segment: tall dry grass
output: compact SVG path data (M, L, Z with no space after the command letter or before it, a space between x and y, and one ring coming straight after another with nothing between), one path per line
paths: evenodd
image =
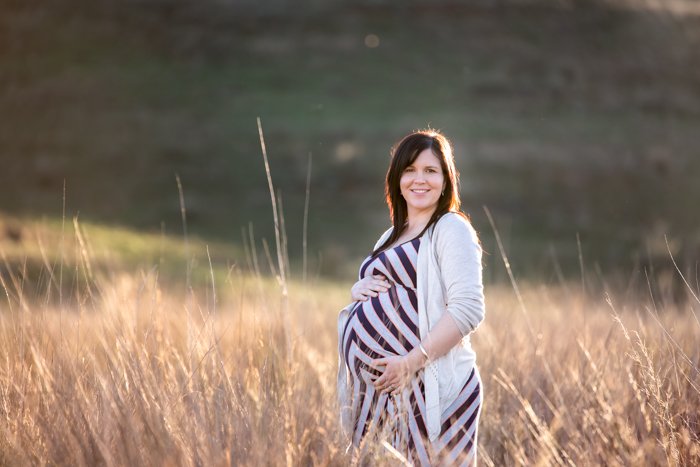
M215 274L208 248L209 283L193 287L184 198L179 179L187 278L184 286L164 285L157 267L135 272L100 266L86 230L74 219L74 239L67 243L62 230L59 254L52 264L38 232L36 238L41 256L38 278L27 273L27 255L17 250L9 260L0 242L0 283L6 299L0 306L0 465L158 465L390 465L399 463L401 454L385 449L379 438L359 458L346 450L347 441L340 431L335 393L337 362L336 312L347 304L350 285L308 280L305 262L301 282L291 282L281 195L274 192L261 125L257 120L274 214L277 268L263 239L272 277L262 277L252 226L244 239L247 268L230 266L225 277ZM698 374L698 293L689 284L684 295L678 295L667 271L659 272L660 281L648 280L648 296L631 279L619 297L599 272L596 286L586 281L583 263L581 288L565 282L558 267L559 287L543 284L517 285L490 214L487 209L512 286L493 285L486 288L487 318L472 337L483 381L484 401L479 430L479 459L484 465L669 465L700 465L700 378ZM69 244L75 245L72 255L65 254Z
M77 253L72 260L31 278L21 262L5 261L0 309L0 465L348 465L353 463L338 427L334 380L337 368L336 312L348 301L348 285L325 282L289 283L286 297L275 279L237 265L205 287L185 288L164 284L157 271L107 271L92 263L89 248L82 249L76 237ZM520 284L522 307L510 285L486 285L487 318L472 338L484 384L484 403L479 431L479 463L485 465L700 465L699 441L698 304L688 291L688 300L669 289L671 281L651 280L651 290L644 293L645 281L619 294L596 287L591 278L584 293L580 285ZM397 459L377 445L361 463L378 465L398 463ZM287 308L290 326L285 326Z

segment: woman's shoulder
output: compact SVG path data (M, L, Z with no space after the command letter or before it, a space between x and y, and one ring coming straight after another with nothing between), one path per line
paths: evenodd
M455 235L462 236L467 235L478 243L478 238L476 232L466 216L460 212L450 211L442 216L437 222L435 226L435 231L436 235Z
M395 227L391 226L380 236L379 241L381 241L389 237Z
M374 250L376 250L389 236L393 230L394 226L391 226L383 233L377 241L375 245Z
M471 231L475 231L474 230L471 224L466 215L460 212L450 211L440 217L436 224L436 229L447 230L461 230L466 229Z

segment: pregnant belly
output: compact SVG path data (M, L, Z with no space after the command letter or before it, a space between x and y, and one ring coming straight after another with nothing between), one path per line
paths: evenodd
M418 341L416 336L418 332L413 322L402 309L394 309L393 302L386 297L379 296L365 302L361 302L361 306L356 309L355 315L358 337L371 350L385 356L404 355L416 345Z

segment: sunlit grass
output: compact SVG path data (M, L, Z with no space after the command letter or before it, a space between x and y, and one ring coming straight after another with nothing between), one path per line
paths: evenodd
M155 264L172 279L185 279L187 266L183 237L164 232L142 233L125 227L117 227L67 218L65 224L53 218L37 219L22 219L0 214L0 254L11 265L17 266L27 262L30 275L37 279L40 269L59 267L62 257L64 269L76 269L76 258L83 256L83 247L93 267L102 270L108 275L129 270L143 270L147 273ZM235 243L205 241L195 235L188 238L193 279L195 283L204 283L210 275L207 257L207 247L212 255L214 274L225 279L231 266L238 260L245 262L246 256ZM82 235L82 245L76 235L76 224ZM265 263L260 267L269 272L269 266ZM236 232L236 239L241 239L241 232ZM261 248L260 239L257 247Z
M189 303L185 289L158 271L91 267L103 240L132 233L106 230L92 237L93 246L74 256L66 246L61 292L58 266L53 281L45 268L38 277L22 276L23 263L4 264L0 320L0 465L347 465L352 461L338 427L334 385L337 366L336 315L348 301L348 285L317 279L305 286L293 280L289 285L291 347L286 344L284 301L278 281L237 265L211 282L195 286ZM484 385L484 404L479 431L479 462L485 465L691 465L699 463L698 418L700 377L690 362L697 363L697 302L661 300L657 309L642 289L623 299L611 292L584 296L576 284L553 288L540 284L521 285L526 312L533 327L532 335L512 289L504 286L487 286L487 319L472 337ZM380 465L399 462L377 444L364 461ZM44 247L56 255L57 237L46 238ZM22 240L27 255L33 254L30 239ZM138 241L154 245L160 240L147 236ZM75 244L75 233L66 236L65 245Z

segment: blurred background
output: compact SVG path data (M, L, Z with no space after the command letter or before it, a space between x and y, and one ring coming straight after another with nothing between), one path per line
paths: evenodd
M580 279L579 246L586 270L604 275L634 271L669 259L664 235L683 272L694 271L700 248L700 35L700 5L697 1L493 0L323 0L3 0L0 5L0 231L6 244L22 242L39 221L50 228L60 227L65 179L67 224L74 216L126 239L167 237L178 249L183 232L175 173L182 179L189 233L204 243L218 245L213 261L245 264L242 229L266 240L275 258L273 213L255 118L261 117L274 185L281 193L293 276L300 273L307 166L312 152L308 239L309 273L346 281L356 276L359 264L391 221L382 194L392 145L409 132L428 127L440 129L454 145L464 211L469 214L486 250L485 281L508 280L483 205L491 210L518 278ZM145 247L163 256L163 242L155 240ZM132 256L135 263L146 261L141 249ZM256 252L265 262L260 242Z

